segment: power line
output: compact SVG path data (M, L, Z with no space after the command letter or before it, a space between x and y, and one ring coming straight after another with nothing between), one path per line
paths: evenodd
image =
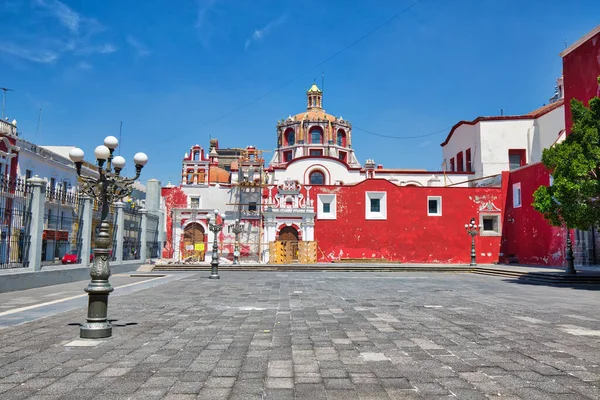
M328 57L307 69L290 79L277 86L273 89L258 97L253 100L234 109L201 126L200 129L219 121L239 111L256 103L266 97L272 94L305 75L316 68L326 63L373 34L408 11L421 1L419 0L415 0L414 2L385 21L376 27Z
M447 132L452 128L447 128L434 132L428 134L413 136L396 136L380 134L375 132L369 131L356 126L357 125L352 125L352 128L372 135L385 138L396 139L414 139L427 137L432 136L439 134L443 132Z

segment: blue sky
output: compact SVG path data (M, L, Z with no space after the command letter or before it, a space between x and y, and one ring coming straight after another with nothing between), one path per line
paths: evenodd
M0 38L0 86L16 90L7 94L6 115L18 120L23 137L38 144L76 145L84 149L88 159L107 134L118 136L119 124L123 120L122 153L131 165L133 153L144 150L150 159L142 177L179 183L183 153L196 143L208 148L209 137L218 138L222 147L243 147L251 144L271 152L276 145L276 122L305 109L305 93L315 78L318 84L325 73L324 109L353 123L353 146L361 163L370 157L390 168L413 168L439 170L442 159L440 144L456 121L487 115L526 113L548 102L561 71L559 52L599 24L600 1L582 0L566 5L565 0L421 0L380 29L354 44L357 40L414 3L415 0L347 0L343 1L289 0L183 0L173 1L1 0L2 34ZM384 135L404 137L439 133L428 137L404 140L377 137L357 128ZM43 108L40 129L38 125L39 108Z

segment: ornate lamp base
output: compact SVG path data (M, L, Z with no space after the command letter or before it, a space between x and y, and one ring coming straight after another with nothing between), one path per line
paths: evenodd
M80 330L80 338L94 339L110 337L112 334L112 326L107 319L108 294L114 290L107 280L101 281L93 281L84 289L88 294L88 314L86 320L87 322L81 325Z
M214 261L212 262L211 263L211 274L209 277L209 279L220 279L220 277L218 273L218 263L215 263Z

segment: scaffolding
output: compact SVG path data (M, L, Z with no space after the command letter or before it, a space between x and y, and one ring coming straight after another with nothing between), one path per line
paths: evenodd
M243 257L250 259L254 258L253 254L256 253L256 261L263 262L263 246L269 246L263 244L263 189L268 186L267 177L264 166L263 150L258 150L253 147L249 147L241 150L238 160L238 166L237 181L232 183L234 194L235 203L229 203L228 205L237 206L236 218L244 228L238 239L238 244L241 248L252 249L255 251L250 251L240 252L240 262ZM249 230L245 227L249 225ZM253 228L257 226L257 231Z

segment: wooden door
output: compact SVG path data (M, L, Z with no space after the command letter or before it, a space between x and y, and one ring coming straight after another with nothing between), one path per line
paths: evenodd
M205 234L203 226L198 223L191 223L185 227L184 232L184 245L183 254L184 258L193 257L198 259L198 261L203 261L205 252Z

